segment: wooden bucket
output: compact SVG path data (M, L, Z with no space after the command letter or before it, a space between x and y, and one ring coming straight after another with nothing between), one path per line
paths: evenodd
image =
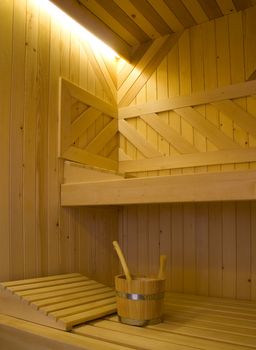
M123 323L131 325L140 326L155 324L162 322L163 304L165 285L165 279L154 278L138 277L133 276L131 281L127 281L125 275L119 275L115 277L115 284L117 299L117 311L119 320Z

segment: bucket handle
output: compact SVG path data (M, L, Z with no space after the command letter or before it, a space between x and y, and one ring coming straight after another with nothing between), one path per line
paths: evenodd
M113 245L116 251L118 256L126 277L127 281L131 281L132 280L130 272L125 259L122 251L117 241L113 241Z

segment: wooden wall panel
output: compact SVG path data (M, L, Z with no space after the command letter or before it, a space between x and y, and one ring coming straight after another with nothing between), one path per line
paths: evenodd
M139 112L130 117L124 117L122 110L128 112L128 106L120 108L120 114L126 121L137 129L139 136L143 136L147 142L153 145L156 151L160 152L162 156L176 155L177 151L170 142L166 141L154 128L144 124L147 117L148 109L143 114L143 107L149 102L152 106L155 102L160 103L177 96L188 96L202 92L209 92L222 87L244 82L248 79L255 79L253 75L256 69L255 52L252 35L256 28L256 6L248 9L206 22L185 30L167 55L145 84L143 88L129 106L138 107ZM252 133L242 126L238 124L236 120L232 118L233 112L228 114L210 104L203 104L192 107L197 112L205 119L205 125L210 123L233 142L235 147L246 149L254 146L255 140L253 133L255 126L255 114L253 118L254 129L250 129ZM186 142L188 142L200 152L215 151L219 149L218 145L207 137L204 132L177 113L179 109L156 113L158 119L162 119L169 127L174 128ZM179 173L221 171L241 169L247 169L256 164L252 162L245 161L241 163L221 164L174 169L165 167L165 173L175 174ZM136 147L130 152L129 142L121 132L120 147L131 160L145 159L145 156L139 153ZM249 96L232 100L243 109L245 113L253 114L250 106L254 98ZM155 175L161 175L162 171L155 171L131 173L136 176ZM139 116L143 116L144 122L142 123Z
M227 202L145 205L124 206L119 214L119 219L122 223L119 230L119 239L123 247L130 268L132 273L156 274L159 262L159 254L167 254L167 289L180 292L221 297L229 297L241 299L255 299L255 257L256 251L255 244L255 201L245 201L243 202Z
M58 120L59 78L63 77L80 86L104 101L109 102L109 98L100 81L94 73L94 68L89 61L89 56L83 45L83 39L65 25L45 8L44 1L26 0L3 0L0 5L1 20L0 25L0 70L1 76L0 93L1 116L0 139L1 172L0 179L0 235L1 239L0 254L0 280L19 279L76 270L84 271L83 255L88 259L88 247L79 235L81 222L84 222L83 214L75 209L60 210L59 199L60 184L63 176L63 163L58 158ZM104 246L109 247L113 235L117 235L117 229L114 224L116 211L102 210L100 214L96 211L95 215L103 219L102 223L92 228L91 235L95 232L101 248L95 260L102 263L98 278L108 282L113 278L107 262L109 258ZM116 157L115 149L117 145L117 138L103 150L104 156ZM103 118L92 125L92 139L103 128L107 121ZM113 81L116 67L115 62L109 60L106 66L111 72ZM89 217L93 216L95 210L91 209Z

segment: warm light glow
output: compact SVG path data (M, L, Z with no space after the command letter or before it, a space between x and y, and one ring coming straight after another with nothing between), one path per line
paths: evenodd
M103 54L108 56L108 57L113 59L115 58L119 58L119 55L112 49L99 39L96 37L68 15L51 2L47 0L35 0L41 8L43 8L52 18L56 23L56 21L61 25L67 28L78 36L80 40L84 40L88 42L93 49L99 51Z

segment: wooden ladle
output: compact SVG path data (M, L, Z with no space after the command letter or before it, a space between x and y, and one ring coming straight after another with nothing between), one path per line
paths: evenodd
M125 259L122 251L117 241L113 241L113 245L116 251L118 256L124 272L125 276L127 280L127 281L131 281L132 279L130 272Z
M165 255L160 255L160 263L158 275L158 279L165 279L165 275L166 267L167 256Z

